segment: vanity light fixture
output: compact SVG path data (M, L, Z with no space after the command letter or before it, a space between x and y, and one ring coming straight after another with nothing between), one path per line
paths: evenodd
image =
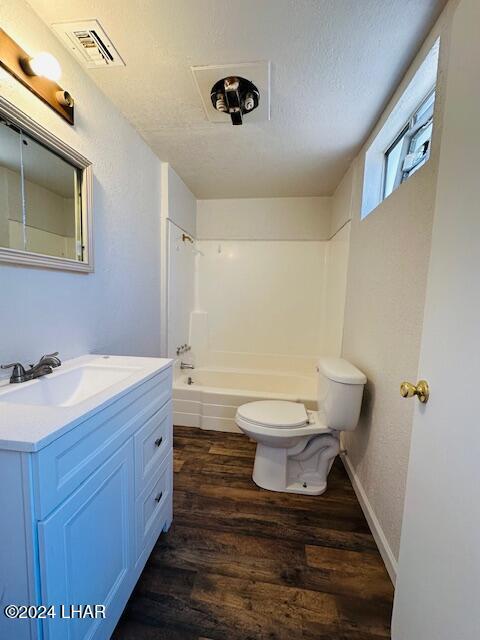
M56 82L60 80L62 71L58 60L51 54L47 52L42 52L32 57L28 57L20 60L21 65L26 74L33 76L42 76Z
M54 110L70 124L74 125L74 101L71 95L57 84L61 76L61 68L59 63L53 55L47 52L42 52L32 56L28 55L4 30L0 28L0 65L20 82Z

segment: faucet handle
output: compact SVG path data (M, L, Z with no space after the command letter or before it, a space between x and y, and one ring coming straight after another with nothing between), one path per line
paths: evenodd
M20 370L24 369L22 364L18 362L13 363L0 365L1 370L2 369L17 368L17 366Z
M24 367L21 363L16 362L16 363L5 364L0 366L1 369L8 369L13 367L13 371L10 378L10 382L24 382L26 374Z
M46 354L42 356L40 360L45 359L43 358L55 357L59 355L59 352L57 351L50 354Z

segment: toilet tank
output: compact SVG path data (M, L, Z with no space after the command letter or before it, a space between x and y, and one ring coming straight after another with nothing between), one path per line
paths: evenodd
M329 358L320 358L317 366L318 378L318 410L324 412L327 426L332 429L342 431L353 431L358 423L363 393L366 377L362 372L349 362L341 358Z

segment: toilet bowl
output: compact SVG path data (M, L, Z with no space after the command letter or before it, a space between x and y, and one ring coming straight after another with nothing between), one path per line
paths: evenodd
M320 495L326 490L328 473L340 448L339 442L340 432L353 430L357 426L366 377L363 373L346 360L338 358L322 358L317 365L318 381L318 411L308 411L302 403L279 400L250 402L239 407L236 414L236 424L248 437L257 442L257 446L252 477L257 485L268 490L315 495Z

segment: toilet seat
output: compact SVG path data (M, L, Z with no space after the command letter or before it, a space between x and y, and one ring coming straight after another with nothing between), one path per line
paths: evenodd
M251 402L238 407L237 414L239 418L248 422L249 424L267 428L286 429L290 429L304 426L308 424L309 418L304 405L296 402L281 400L267 400Z
M303 404L289 401L257 401L238 406L235 420L238 426L248 435L252 437L259 436L278 439L284 442L304 436L318 435L324 433L331 433L331 429L326 426L323 412L307 411ZM278 419L277 423L272 422L274 417Z

